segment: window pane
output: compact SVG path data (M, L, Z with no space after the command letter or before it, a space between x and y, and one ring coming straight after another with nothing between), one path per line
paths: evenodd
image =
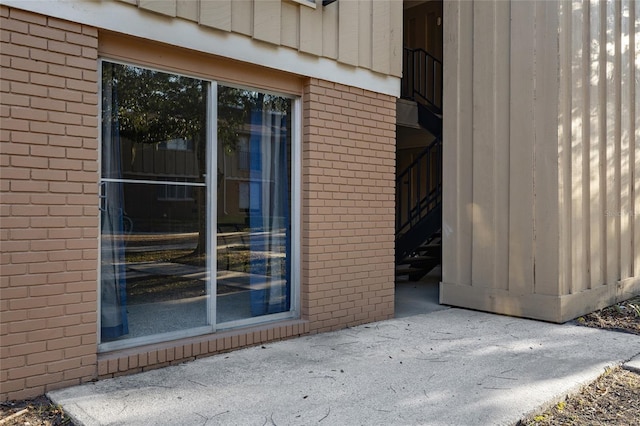
M106 136L120 139L116 152L108 154L117 156L120 160L102 167L102 177L107 178L116 178L154 180L168 178L186 178L196 182L204 182L206 135L206 109L207 83L201 80L125 65L103 62L103 104L111 125L105 129ZM103 149L115 148L103 143Z
M128 66L103 62L102 111L101 254L101 342L146 336L206 326L208 321L207 224L207 192L204 186L206 166L206 82L199 80Z
M125 237L125 261L127 273L127 291L130 328L130 337L177 330L206 325L206 238L201 238L196 203L186 205L182 202L154 200L154 188L150 185L125 184L125 199L129 201L126 216L127 227ZM162 185L176 191L185 187L173 185Z
M221 323L289 311L291 287L290 276L291 266L290 175L291 159L291 99L240 89L218 86L218 177L219 181L217 251L217 321Z

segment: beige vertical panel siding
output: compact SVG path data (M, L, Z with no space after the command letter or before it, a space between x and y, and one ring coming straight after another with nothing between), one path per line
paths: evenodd
M174 17L176 16L177 6L176 0L138 0L138 6L139 8L162 14L167 16Z
M468 30L473 24L473 2L445 2L443 11L445 36L444 63L452 64L446 70L444 81L444 93L443 106L446 116L443 130L447 143L443 148L443 179L447 189L443 195L443 282L454 283L464 286L471 286L472 244L472 181L469 176L473 169L473 158L471 150L472 128L468 123L474 119L473 96L463 94L472 94L473 60L473 32Z
M322 56L334 59L338 58L339 27L339 22L338 18L339 9L338 2L334 2L324 7L323 13L321 37L322 37Z
M311 9L307 7L299 8L300 18L300 27L305 29L300 32L300 51L317 56L322 56L322 51L323 37L321 36L322 26L322 20L323 16L322 9Z
M508 144L503 149L508 151L509 174L506 178L509 182L508 197L508 252L500 256L509 258L508 289L517 294L531 294L534 290L534 258L533 254L534 232L534 208L535 203L534 172L534 153L536 144L534 128L535 87L533 83L535 78L536 41L535 20L531 18L536 16L535 2L512 2L511 7L510 50L512 60L510 64L510 86L506 88L510 101L508 114L493 116L499 121L510 123L508 137L502 139ZM504 21L510 19L508 15L500 17ZM502 2L505 6L510 3Z
M546 2L456 2L444 2L444 76L444 176L445 188L443 212L443 282L441 286L441 302L502 313L556 320L559 314L558 281L558 169L557 102L558 96L557 55L548 56L549 49L557 49L557 5Z
M496 72L493 77L495 90L494 95L494 113L492 117L496 141L508 141L511 126L509 120L510 112L509 85L500 84L502 79L509 75L509 55L495 55L493 59ZM509 191L498 191L495 195L494 203L495 219L495 245L492 252L496 258L506 258L510 249L509 242L509 228L510 224L509 211ZM509 33L509 24L510 4L506 2L496 2L495 7L495 31L493 39L493 50L497 52L507 52L511 49L509 37L502 37L501 34ZM493 172L493 180L499 185L508 185L510 172L509 157L514 150L510 147L502 145L498 142L494 154L495 166ZM512 262L493 262L494 284L499 285L505 285L510 266L516 265Z
M557 122L559 112L558 105L558 55L552 54L543 55L536 54L534 66L534 74L537 80L546 83L535 85L536 101L533 105L534 138L535 142L534 157L534 232L533 237L534 245L533 282L535 295L559 295L558 281L559 273L558 252L557 248L559 231L558 212L558 145L547 141L558 141L558 126L550 124ZM548 29L558 28L558 20L557 5L553 2L540 1L535 3L535 15L540 22L545 22ZM556 52L558 47L557 31L535 31L535 52Z
M359 19L348 20L343 19L338 21L339 28L338 29L338 60L349 65L358 65L358 48L359 26ZM339 15L357 17L360 3L355 1L338 2L339 11Z
M374 30L372 33L372 69L383 74L388 74L390 70L390 56L388 51L384 51L390 48L390 35L391 29L390 25L391 5L389 2L373 1L372 10L372 27Z
M632 1L606 2L589 0L568 2L445 2L445 64L454 64L445 70L444 135L444 258L441 301L450 304L562 322L640 291L638 268L638 158L637 80L640 75L637 50L637 3ZM508 63L499 58L506 49L510 52Z
M473 165L472 238L472 286L479 287L507 288L510 271L509 250L521 250L526 246L517 239L509 240L510 226L516 223L510 216L509 203L509 189L519 191L518 187L510 183L510 175L517 178L521 176L522 170L517 173L510 172L510 167L523 167L520 161L510 162L510 155L517 155L523 143L510 147L510 104L513 100L509 99L510 74L521 78L522 74L510 72L509 55L488 53L493 52L508 52L510 48L509 37L504 36L510 32L509 24L511 5L506 2L475 2L473 6L473 70L472 85L474 142L472 146ZM521 264L512 264L519 274L523 274ZM526 99L516 99L519 103L515 108L525 104ZM527 137L520 131L519 138ZM506 259L502 263L495 259ZM522 21L530 21L529 16ZM522 64L525 69L528 64Z
M603 195L599 188L605 182L602 150L606 142L605 135L601 132L604 128L599 106L600 98L604 95L605 85L604 73L606 66L600 59L605 57L601 55L606 46L602 41L603 34L601 6L599 0L592 0L589 4L584 6L590 9L590 21L583 32L584 56L588 71L587 80L594 83L585 85L585 103L590 106L583 111L588 116L585 122L584 132L586 136L585 148L587 153L587 173L588 184L585 197L590 205L588 226L588 245L590 252L589 260L590 270L589 288L593 288L604 283L604 230L604 217L601 213L603 209Z
M199 4L190 0L178 0L176 6L176 16L185 19L194 21L198 21L199 17Z
M571 257L561 257L560 267L568 284L563 288L565 317L580 314L585 306L592 308L605 305L629 296L640 289L640 277L635 264L638 258L637 221L637 205L640 195L636 189L639 171L637 156L638 132L636 112L638 103L635 82L640 76L637 54L630 50L639 30L635 16L637 4L631 1L610 2L586 1L559 4L560 21L561 105L569 96L571 107L563 109L559 124L561 158L568 158L562 150L570 148L571 164L561 162L560 181L571 184L562 188L561 197L572 202L563 204L559 212L561 222L569 224L571 231L561 247L571 253Z
M571 211L571 175L564 170L571 170L571 134L570 130L571 124L571 92L566 92L571 86L570 76L571 62L567 50L570 45L570 32L565 30L559 33L559 78L561 83L559 89L559 115L558 138L559 152L558 171L559 179L558 183L559 211ZM571 231L571 220L570 215L560 215L559 219L560 223L559 246L567 249L560 250L559 290L561 294L566 294L570 291L569 287L571 283L571 270L563 265L572 265L572 253L570 249ZM571 27L570 13L561 13L559 19L562 19L564 28ZM559 8L570 8L571 4L566 2L559 3Z
M232 0L231 4L232 10L231 26L233 31L242 34L250 36L252 35L253 23L253 0ZM189 0L195 2L194 0Z
M473 74L472 79L473 121L467 124L473 125L473 142L471 146L474 164L472 171L473 192L472 207L473 211L472 272L474 286L489 287L496 285L506 285L505 277L500 277L501 281L497 281L494 273L496 238L496 219L495 198L497 186L505 187L509 182L497 182L494 175L497 165L495 159L497 150L508 148L503 145L504 139L500 141L496 138L494 117L496 104L494 94L497 89L497 84L503 84L507 75L505 70L497 70L494 51L496 21L496 2L475 2L473 10ZM498 83L494 77L500 75ZM475 167L476 163L481 167Z
M632 180L632 186L634 197L632 204L634 213L633 218L633 234L632 241L634 249L632 276L640 276L640 145L640 89L639 85L640 75L640 31L635 31L635 38L632 33L629 39L631 56L629 65L631 69L635 70L635 78L630 78L630 88L631 92L630 99L631 106L630 113L631 116L630 125L633 131L630 131L631 138L630 141L631 148L629 153L633 156L634 162ZM632 1L630 9L630 27L636 26L636 22L640 19L640 3Z
M298 17L299 11L299 6L293 3L283 2L281 11L282 15L281 38L281 45L297 49L299 48L299 40L298 35L300 30Z
M199 23L202 25L226 31L231 31L231 0L217 0L215 1L207 1L199 3Z
M321 0L316 0L316 9L288 0L139 0L137 7L146 11L193 21L205 27L247 35L257 40L288 47L317 56L333 59L345 64L372 70L386 75L401 76L402 69L402 0L345 0L322 6ZM129 4L136 5L134 0L110 0Z
M394 75L402 75L402 60L396 60L396 58L402 58L403 34L402 27L403 23L403 8L399 5L403 2L397 1L391 3L389 13L389 36L389 44L390 56L389 54L390 69L389 74Z
M280 44L281 12L281 0L262 0L254 2L253 13L254 11L253 20L254 24L253 31L253 38L259 40L268 42L276 45Z
M571 257L571 279L569 283L569 292L574 293L582 291L588 278L586 274L587 260L585 256L585 221L583 173L585 139L586 135L584 115L585 94L584 90L587 86L587 80L583 78L585 73L573 72L571 70L585 70L585 49L573 49L569 47L571 67L566 71L571 81L571 86L567 90L571 110L569 131L570 135L570 172L566 171L570 176L571 186L565 189L569 191L570 200L570 209L571 231L569 236ZM582 20L571 20L570 26L567 30L568 37L564 40L570 43L570 46L583 46L583 36L584 26ZM583 13L587 3L578 1L574 3L565 3L571 10L570 14Z
M371 69L372 37L372 17L371 19L372 1L358 1L358 13L357 17L358 27L358 66Z
M637 24L630 21L631 9L636 1L623 0L619 3L621 8L620 19L620 100L621 108L620 127L621 145L620 149L621 173L621 211L625 212L621 217L621 273L621 280L633 276L633 215L634 209L633 194L634 168L635 164L632 151L632 135L635 131L631 124L635 118L632 114L634 107L631 102L632 96L631 79L636 76L634 70L631 66L630 37L631 26Z

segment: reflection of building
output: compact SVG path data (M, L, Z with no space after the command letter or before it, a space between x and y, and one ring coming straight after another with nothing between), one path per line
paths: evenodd
M149 143L134 143L122 137L122 156L123 178L127 180L143 180L181 182L188 183L202 180L199 170L194 141L182 139L174 139L153 144ZM176 230L174 226L169 226L170 221L185 224L191 222L191 226L186 225L185 230L194 228L193 222L197 222L196 188L184 185L167 184L155 186L155 191L149 191L139 185L127 185L124 192L125 198L125 213L135 224L134 231L150 232L152 218L158 216L157 211L161 212L159 216L167 218L168 228Z
M2 322L1 399L32 396L56 387L151 368L262 342L385 319L394 316L395 249L404 235L427 236L415 228L396 237L395 216L429 205L430 232L443 236L441 301L452 305L560 322L640 291L640 166L638 150L638 32L639 2L403 1L384 0L336 1L323 7L321 1L184 1L141 2L109 0L90 2L0 0L3 23L2 124ZM292 260L291 309L272 315L257 329L253 317L222 334L215 332L215 315L202 315L204 326L177 339L109 351L99 340L99 236L99 167L101 162L100 67L103 59L200 79L210 87L239 87L292 100L287 186L291 200L291 226L280 226L292 250L277 254ZM175 225L202 213L192 210L199 197L188 184L203 176L190 141L177 139L126 149L121 179L152 180L153 190L129 189L124 212L148 238L176 217ZM251 194L261 193L270 176L250 181L252 142L245 127L234 150L219 146L209 152L208 175L217 174L222 183L201 190L215 196L216 224L251 224L251 211L266 211L271 204ZM417 191L396 187L396 180L439 135L442 149L408 174L407 185L422 185ZM441 61L447 72L410 70L403 60L403 36L416 61L429 55ZM422 91L412 90L441 75L443 81ZM189 248L204 234L192 224ZM244 234L234 236L233 244L251 247ZM441 193L421 206L427 188ZM426 105L433 94L442 94L442 104ZM211 124L216 119L213 102L206 109ZM438 184L427 185L415 176L431 176ZM417 227L426 215L405 222ZM163 219L145 224L151 213ZM396 211L395 200L410 200ZM170 175L174 184L156 183Z

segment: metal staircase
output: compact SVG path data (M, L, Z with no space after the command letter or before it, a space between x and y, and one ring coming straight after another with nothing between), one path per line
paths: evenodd
M441 263L441 253L440 234L442 217L442 63L423 49L412 49L404 47L403 57L404 67L402 83L402 97L416 102L418 109L418 124L435 137L414 160L411 164L397 174L396 183L397 216L396 221L396 276L407 275L411 281L417 280Z

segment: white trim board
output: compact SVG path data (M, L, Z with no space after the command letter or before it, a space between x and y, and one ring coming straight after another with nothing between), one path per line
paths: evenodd
M271 45L251 39L247 36L210 29L182 19L165 17L134 8L130 5L113 1L47 0L0 0L0 4L82 24L176 46L305 76L329 81L397 97L400 95L400 78L376 73L370 70L341 64L331 59L311 56L287 47Z

